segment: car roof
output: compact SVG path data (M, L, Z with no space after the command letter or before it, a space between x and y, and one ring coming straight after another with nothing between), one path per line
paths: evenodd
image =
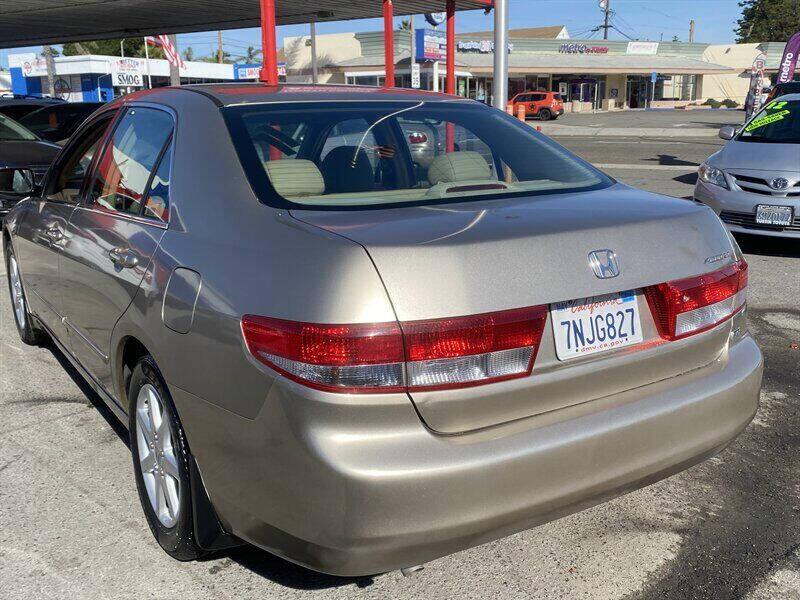
M414 102L449 101L472 102L466 98L440 93L411 89L335 84L287 84L269 85L258 82L241 82L243 83L197 84L171 88L157 88L135 92L121 98L122 101L130 100L145 101L156 95L161 99L173 92L190 91L202 94L210 98L219 106L283 102L319 102L363 100L370 101L403 101Z

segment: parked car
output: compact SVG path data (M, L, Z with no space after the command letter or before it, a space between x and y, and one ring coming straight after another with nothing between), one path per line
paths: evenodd
M709 157L699 168L694 198L712 208L731 231L800 239L800 93L780 97L770 102L741 128L726 126L720 130L720 137L729 141L722 149Z
M59 150L59 146L42 140L26 128L10 118L0 113L0 169L29 169L35 182L39 182ZM0 181L0 220L25 194L24 180L27 175L22 172L6 171L5 188ZM15 187L11 186L11 182L15 182Z
M19 119L20 123L41 138L51 142L63 144L89 115L104 104L99 102L71 102L69 103L60 103L41 107Z
M0 113L13 119L18 120L31 112L43 107L56 105L65 103L65 101L60 99L47 97L22 95L5 94L0 96Z
M126 96L92 114L65 145L40 188L12 210L2 229L16 324L24 343L49 336L129 429L134 474L147 523L165 551L183 561L234 543L249 542L318 571L358 576L408 567L534 526L678 472L722 449L749 423L758 405L763 355L748 332L746 316L747 265L736 243L711 210L701 205L635 190L609 177L518 120L475 101L437 94L362 88L248 84L155 89ZM422 178L414 166L402 119L444 124L456 139L478 139L491 151L488 158L473 150L439 147Z
M514 96L511 101L514 108L514 115L517 115L518 107L524 105L527 117L531 117L546 121L552 119L556 119L564 113L564 108L562 98L560 94L555 92L543 92L526 92L520 93Z
M775 85L768 93L765 103L767 103L776 98L790 94L800 94L800 81L792 81L790 82L780 83Z

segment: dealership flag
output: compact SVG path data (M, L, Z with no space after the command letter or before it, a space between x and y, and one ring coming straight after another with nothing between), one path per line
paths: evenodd
M155 46L159 46L162 48L169 63L180 68L185 68L185 63L178 53L176 48L170 41L167 35L161 35L155 36L145 36L145 43Z
M785 83L793 80L794 75L800 52L800 30L788 40L779 66L778 75L778 83Z

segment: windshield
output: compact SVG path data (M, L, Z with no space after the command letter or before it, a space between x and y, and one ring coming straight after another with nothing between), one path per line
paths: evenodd
M355 102L265 104L232 106L223 110L236 148L251 184L262 201L273 206L316 208L367 207L415 203L463 202L471 199L595 189L611 185L612 180L523 123L502 112L474 102Z
M0 140L8 141L11 140L27 140L31 141L40 139L36 135L12 119L0 113Z
M784 100L776 99L767 104L744 128L738 137L738 141L747 142L777 143L800 143L800 100Z

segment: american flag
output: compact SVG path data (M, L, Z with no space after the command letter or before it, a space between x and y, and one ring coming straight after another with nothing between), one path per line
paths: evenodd
M163 35L151 36L145 36L145 42L153 46L159 46L162 48L169 63L180 68L185 68L186 66L182 58L179 54L176 48L170 41L167 35L161 34Z

